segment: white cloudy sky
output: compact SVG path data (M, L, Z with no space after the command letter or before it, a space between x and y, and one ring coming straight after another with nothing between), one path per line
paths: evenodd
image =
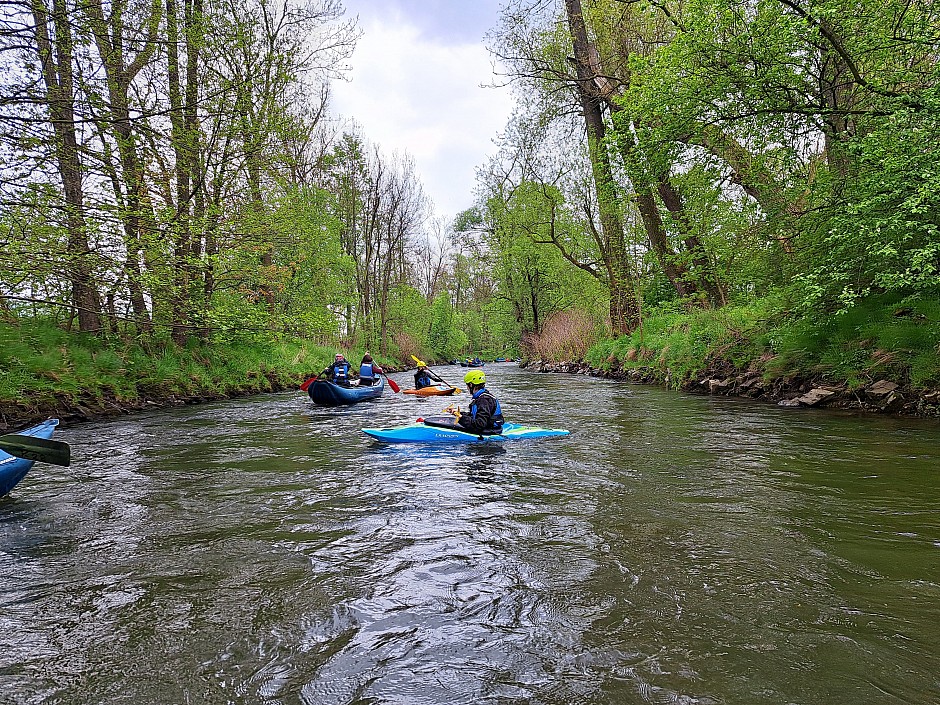
M483 34L497 23L500 0L343 0L348 16L357 16L363 33L352 61L351 81L333 84L333 111L359 122L365 136L389 156L395 151L406 152L414 158L418 174L438 213L449 218L472 205L475 171L494 150L493 140L504 127L511 111L509 90L480 87L493 82L493 60L483 45Z

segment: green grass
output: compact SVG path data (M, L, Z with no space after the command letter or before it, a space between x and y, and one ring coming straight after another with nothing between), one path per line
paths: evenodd
M181 347L152 338L139 341L69 333L51 324L40 321L25 321L14 325L0 323L0 403L36 405L63 397L75 400L112 398L126 402L174 396L211 396L269 391L278 384L287 387L299 384L307 375L318 373L332 361L336 349L314 345L303 340L289 340L281 342L235 343L207 345L191 342ZM363 351L346 351L352 364L358 361ZM381 359L380 364L394 362Z
M715 366L742 371L751 366L769 379L795 376L824 378L857 388L883 378L925 390L940 384L940 302L937 298L873 296L844 313L812 318L792 318L774 302L760 301L744 306L686 313L652 311L641 328L626 336L601 341L590 349L585 359L593 366L608 370L614 367L654 369L676 386Z

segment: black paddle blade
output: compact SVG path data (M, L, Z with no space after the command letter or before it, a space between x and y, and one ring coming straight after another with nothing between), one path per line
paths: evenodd
M70 446L66 443L47 439L17 434L0 435L0 449L13 456L29 460L64 466L70 466Z

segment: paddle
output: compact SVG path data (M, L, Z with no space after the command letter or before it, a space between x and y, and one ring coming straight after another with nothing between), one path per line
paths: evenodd
M300 390L305 392L307 392L312 383L319 379L319 374L318 376L312 377L307 380L300 385Z
M0 449L13 456L29 460L64 466L70 466L70 446L63 442L16 434L0 435Z
M386 375L383 372L382 376L385 378L393 392L396 393L400 392L400 388L398 384L392 380Z
M442 383L455 390L454 394L460 394L462 390L439 377L428 369L428 374L432 379ZM421 360L412 354L411 356L418 366L427 366L426 363Z

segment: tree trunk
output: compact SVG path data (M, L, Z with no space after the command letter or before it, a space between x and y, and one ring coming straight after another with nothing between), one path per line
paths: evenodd
M180 33L177 0L166 0L167 26L167 41L168 91L170 106L171 138L175 159L176 199L176 210L173 229L174 237L173 287L171 311L171 327L173 340L180 344L185 342L190 330L190 261L191 239L189 214L190 210L190 151L180 79L179 51ZM187 26L184 18L184 33Z
M692 230L679 193L667 177L662 177L658 185L658 192L666 207L678 224L683 236L683 243L690 256L694 271L695 280L700 290L704 291L710 303L714 306L724 305L724 295L718 283L715 271L704 247Z
M79 153L74 110L73 52L70 19L64 0L54 0L52 14L55 44L50 40L48 11L42 0L33 0L32 8L35 25L34 29L43 80L47 89L46 100L55 136L55 151L59 174L64 187L66 219L68 233L66 273L71 285L71 300L79 321L79 329L84 332L97 332L101 330L101 296L93 282L90 250L85 215L82 169Z
M611 296L610 311L612 329L617 333L628 333L640 324L638 303L626 246L623 225L620 218L618 201L609 156L604 142L606 131L602 110L603 100L594 87L594 73L591 68L591 47L588 38L580 0L565 0L569 29L572 40L577 77L577 93L581 104L587 135L590 160L598 204L600 224L607 246L605 255Z
M850 113L855 103L854 96L855 82L844 60L838 53L824 44L820 50L820 76L819 81L820 103L826 109L823 115L823 131L825 143L825 156L833 177L835 195L841 194L844 183L852 174L851 158L846 143L856 127ZM824 20L822 24L829 33L834 35L837 31Z
M123 3L116 3L106 22L101 0L90 0L83 6L93 29L95 41L104 67L108 88L110 115L107 125L114 137L120 158L123 187L123 200L120 185L115 183L116 195L122 206L121 214L126 252L124 270L126 275L129 295L137 324L143 332L153 330L142 286L142 274L140 260L142 248L141 244L146 238L144 231L157 232L155 219L150 209L130 114L128 97L130 85L156 51L156 31L161 15L159 2L154 3L147 23L149 34L145 45L130 64L125 64L124 45Z
M208 227L205 218L206 201L205 197L203 161L200 146L200 132L197 109L199 98L198 83L201 37L194 36L202 25L203 0L185 0L187 27L186 40L186 55L187 59L184 113L184 133L186 137L186 170L192 205L189 240L190 248L188 255L188 279L193 282L191 312L195 309L199 335L205 339L209 331L201 324L208 319L209 300L205 296L205 287L198 287L198 263L202 261L204 252L203 239L198 233L201 228Z

